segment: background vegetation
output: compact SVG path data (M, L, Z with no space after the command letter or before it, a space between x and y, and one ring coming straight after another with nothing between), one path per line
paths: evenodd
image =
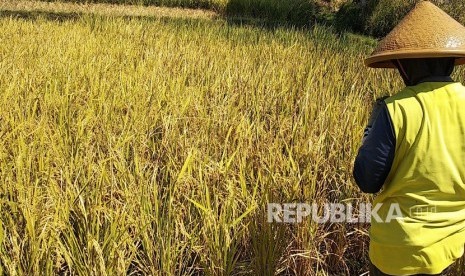
M335 17L335 25L340 29L350 30L378 37L386 35L416 4L423 0L381 0L353 1L349 0L342 5ZM439 0L430 1L437 5L461 23L465 24L465 2L456 0L447 1Z
M232 17L259 19L267 23L289 24L296 26L311 26L317 22L335 26L341 31L351 31L378 37L385 36L416 3L422 0L304 0L180 0L67 0L78 3L107 3L148 5L210 9L216 11L225 16ZM431 0L464 25L465 22L465 2L458 0Z

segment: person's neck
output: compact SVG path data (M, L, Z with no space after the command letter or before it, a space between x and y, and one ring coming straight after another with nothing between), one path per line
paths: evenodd
M454 82L454 80L449 76L430 76L423 78L417 81L413 84L410 86L414 86L417 85L421 83L430 82Z
M454 80L449 76L432 76L428 77L422 79L417 83L430 82L454 82Z

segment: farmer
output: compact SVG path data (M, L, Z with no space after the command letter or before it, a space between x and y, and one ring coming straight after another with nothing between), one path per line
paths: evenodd
M377 101L366 129L362 145L355 160L353 173L355 181L363 192L376 193L382 189L373 202L373 211L378 204L383 204L376 212L380 222L372 213L369 254L371 265L371 275L445 275L447 269L464 254L465 234L465 88L461 83L453 81L450 76L455 65L465 64L465 27L460 24L430 2L425 1L418 4L380 43L372 55L366 61L366 65L373 68L397 68L407 88L394 95ZM400 210L401 214L390 221L384 220L394 210Z

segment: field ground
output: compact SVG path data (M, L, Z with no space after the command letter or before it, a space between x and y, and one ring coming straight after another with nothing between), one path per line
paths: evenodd
M217 17L212 12L102 5L45 4L26 1L2 1L0 15L0 194L0 274L16 275L357 275L367 271L367 224L317 224L309 219L299 224L271 224L266 222L266 203L271 202L351 202L355 205L372 199L360 193L352 182L351 168L373 100L379 96L395 93L401 86L400 78L389 70L368 70L361 61L373 48L375 40L349 34L337 34L330 28L317 25L311 28L269 27L234 23ZM105 15L82 14L85 8ZM460 81L463 75L461 70L455 73Z

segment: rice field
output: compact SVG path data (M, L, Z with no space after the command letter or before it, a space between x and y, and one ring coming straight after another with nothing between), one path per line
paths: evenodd
M317 224L307 219L299 224L266 223L267 202L369 202L371 198L360 193L351 178L352 165L373 100L377 97L394 93L402 87L400 78L392 71L367 70L361 61L375 44L375 40L349 34L337 34L330 28L317 25L311 28L263 27L252 24L240 24L217 18L173 18L87 14L50 16L50 12L13 11L0 11L0 271L7 275L358 275L367 271L368 224Z

